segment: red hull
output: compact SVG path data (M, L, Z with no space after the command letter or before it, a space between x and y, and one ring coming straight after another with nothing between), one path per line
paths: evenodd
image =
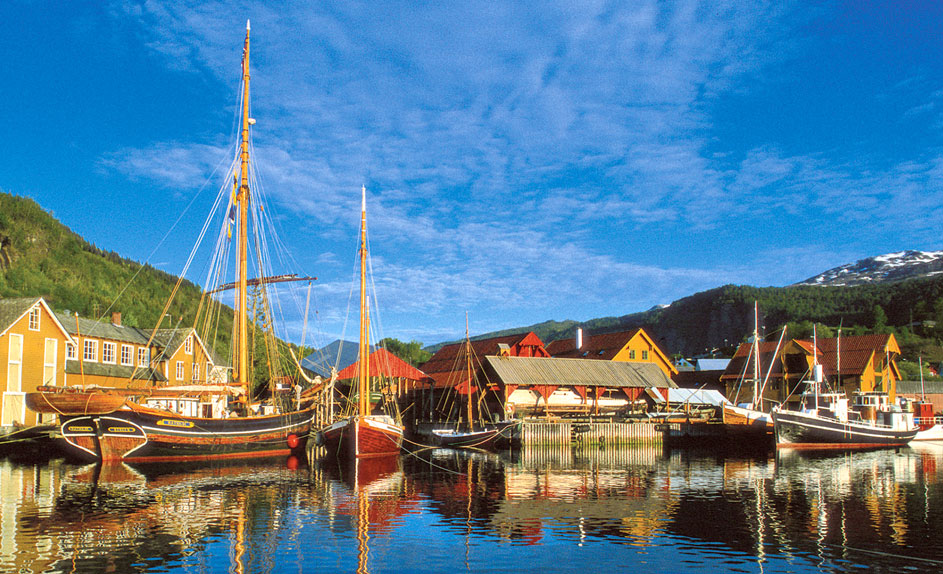
M398 455L401 448L403 431L401 427L367 418L351 417L326 428L323 432L324 440L326 444L328 453L341 457L360 458Z

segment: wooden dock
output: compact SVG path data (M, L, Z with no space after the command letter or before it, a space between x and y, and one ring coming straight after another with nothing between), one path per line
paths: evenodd
M521 436L521 444L525 446L574 444L591 445L624 445L662 443L662 432L656 429L656 424L649 422L618 423L614 422L589 422L567 421L541 422L525 420L520 430Z

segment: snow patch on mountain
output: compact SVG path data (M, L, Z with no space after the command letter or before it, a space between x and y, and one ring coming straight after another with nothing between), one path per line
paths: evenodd
M848 286L882 282L893 282L918 277L926 277L943 274L943 251L924 252L924 251L909 250L867 258L829 270L795 285Z

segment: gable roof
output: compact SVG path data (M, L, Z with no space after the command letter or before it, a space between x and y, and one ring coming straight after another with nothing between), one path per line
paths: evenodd
M505 357L486 356L483 361L497 376L502 383L523 386L587 386L617 388L631 387L650 388L678 388L657 365L650 363L641 363L606 361L565 358Z
M720 378L724 381L741 379L741 377L752 380L753 370L752 341L740 344L724 370ZM776 357L778 341L760 341L758 345L759 349L759 363L758 374L762 380L769 371L771 377L783 377L782 361ZM786 345L779 349L781 354ZM772 362L772 371L769 370Z
M371 353L368 358L369 372L373 375L379 373L379 376L408 379L414 381L421 381L429 379L427 375L384 348L379 348ZM360 366L359 360L341 370L338 374L338 380L352 379L357 377Z
M577 349L575 338L560 339L552 342L546 348L552 357L559 358L579 358L612 361L636 336L641 336L651 347L653 352L657 354L671 371L677 372L677 368L649 334L642 327L631 330L599 334L584 334L581 348Z
M29 297L26 298L0 299L0 336L3 336L11 327L22 319L34 306L38 304L44 308L46 312L53 320L58 329L59 329L70 343L72 340L68 332L42 297Z
M537 354L546 357L546 351L541 340L532 332L503 336L471 341L473 369L477 370L480 366L482 357L501 354L501 349L505 346L513 350L515 347L530 346L538 348ZM422 371L435 380L436 384L450 384L449 375L454 371L466 371L464 363L458 364L460 358L464 357L466 341L462 341L444 346L422 365ZM451 381L452 385L457 381Z

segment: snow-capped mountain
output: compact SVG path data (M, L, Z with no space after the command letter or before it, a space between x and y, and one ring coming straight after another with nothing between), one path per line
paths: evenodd
M918 277L925 277L943 274L943 251L928 252L910 250L867 258L853 263L831 269L797 284L804 285L839 286L859 285L873 283L898 281Z

